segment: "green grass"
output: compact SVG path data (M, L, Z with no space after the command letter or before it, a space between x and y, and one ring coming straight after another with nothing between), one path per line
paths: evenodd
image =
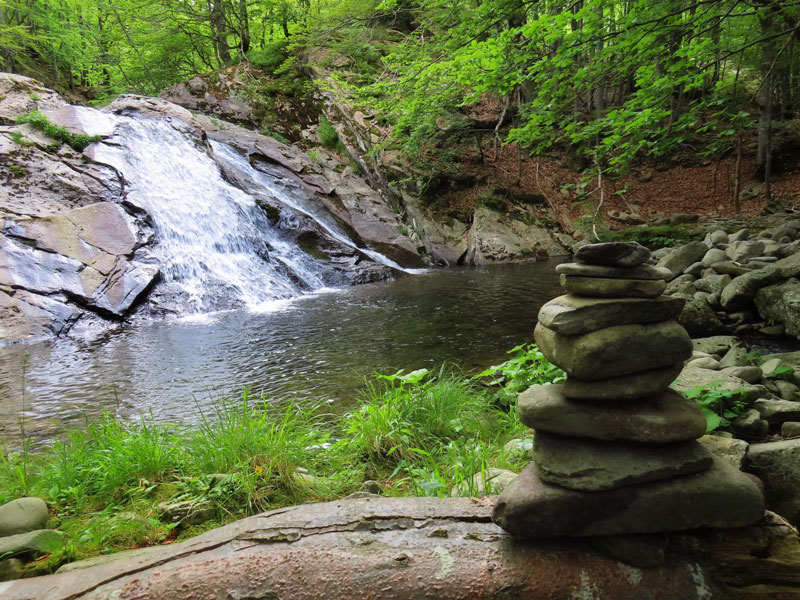
M29 124L49 137L69 145L74 150L80 152L84 150L88 145L101 139L101 136L90 136L83 134L75 134L71 132L66 128L53 123L40 111L32 111L30 114L18 116L15 120L17 124Z
M0 450L0 504L25 495L42 496L52 508L49 526L67 533L68 546L35 567L52 570L64 562L113 551L183 539L204 530L263 510L310 501L337 499L358 490L366 479L379 480L385 495L474 495L479 485L491 492L490 467L520 469L527 459L503 449L510 439L530 437L530 431L520 423L512 406L499 400L507 386L520 385L519 369L531 368L543 383L542 362L528 361L533 349L514 351L512 359L494 368L492 376L469 377L446 367L433 374L425 369L375 376L364 385L359 406L345 414L327 415L322 408L291 402L278 406L245 391L240 398L218 402L207 414L199 408L199 424L182 427L157 422L148 414L128 423L109 413L87 419L51 445L31 451L30 442L20 451ZM162 519L159 504L184 501L213 510L214 518L201 526Z

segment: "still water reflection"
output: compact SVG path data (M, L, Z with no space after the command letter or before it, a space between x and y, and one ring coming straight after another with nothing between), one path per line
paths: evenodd
M506 350L531 338L539 306L559 293L554 261L544 263L473 269L436 270L387 282L331 291L275 305L266 313L239 311L197 316L190 319L134 324L94 340L63 339L53 344L16 345L0 349L0 435L10 440L18 430L19 416L24 413L28 429L38 438L53 436L69 421L107 409L127 417L150 411L158 421L189 422L215 400L241 392L244 385L275 400L289 397L323 399L345 407L353 404L364 376L375 370L386 371L432 367L450 361L469 369L503 359ZM23 413L23 366L26 370Z

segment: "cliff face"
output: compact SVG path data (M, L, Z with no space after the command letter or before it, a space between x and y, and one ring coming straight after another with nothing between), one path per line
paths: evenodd
M0 84L0 158L4 181L0 196L0 344L65 335L80 318L101 323L128 318L135 310L150 314L180 311L180 286L163 275L166 257L159 250L166 234L142 194L158 202L196 202L197 210L207 215L204 203L220 202L213 185L224 187L235 197L243 193L263 209L245 244L264 268L271 268L287 283L281 297L320 286L362 283L388 277L397 269L425 264L400 217L381 196L349 167L316 161L297 148L216 118L196 115L166 100L124 95L102 110L73 106L34 80L16 75L1 75ZM135 123L160 122L171 139L152 138L139 154L161 157L149 165L165 168L159 184L172 188L141 190L145 184L155 188L124 155L137 140ZM18 124L15 118L40 110L48 122L72 134L96 136L97 140L79 151L28 124ZM205 161L212 181L197 182L191 164ZM215 153L212 141L221 142L237 156L226 161ZM298 196L310 208L306 210L280 200L285 194ZM280 261L271 242L293 255L289 261ZM275 194L258 182L261 175L281 188ZM208 265L208 256L192 256L185 259ZM235 297L212 309L237 306ZM290 272L298 261L307 277ZM216 223L235 231L236 223ZM232 167L231 160L241 162L241 172ZM176 235L187 236L178 223ZM234 201L233 214L241 214Z
M241 65L210 76L197 77L163 91L162 97L172 102L248 128L259 128L280 138L285 136L301 146L318 166L318 172L331 181L355 175L362 181L357 190L346 182L341 189L350 200L350 214L358 214L379 202L400 219L404 230L419 252L431 264L450 266L533 260L538 257L564 255L574 240L561 233L556 217L541 194L512 194L492 186L470 174L453 172L431 180L417 170L400 150L384 146L390 131L375 118L353 107L327 71L311 66L309 78L315 87L303 98L274 93L266 100L253 92L252 77L268 79L268 75L250 69L250 80L241 77ZM333 149L324 146L318 122L323 118L331 124L338 138ZM464 210L452 210L446 197L454 192L475 196ZM293 107L295 118L287 107Z

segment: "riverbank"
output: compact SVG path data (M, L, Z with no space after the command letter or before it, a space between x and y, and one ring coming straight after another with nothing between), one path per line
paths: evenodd
M0 506L16 498L34 496L44 499L50 507L46 528L62 532L60 548L25 566L25 576L49 573L66 563L123 550L171 543L246 516L279 507L367 494L391 496L479 496L498 492L528 460L531 432L519 423L512 401L518 391L531 384L557 380L561 373L531 347L515 349L509 361L471 377L443 367L434 374L426 370L375 376L362 390L358 409L334 416L323 405L307 406L291 401L279 407L245 391L240 398L218 402L194 427L160 423L147 416L128 424L106 412L70 429L62 439L34 450L29 443L21 451L0 453Z

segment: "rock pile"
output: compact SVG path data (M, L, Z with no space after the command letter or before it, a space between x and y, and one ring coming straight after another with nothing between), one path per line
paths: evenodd
M696 440L705 434L706 420L696 405L668 387L692 352L692 342L684 329L674 320L683 307L683 300L662 296L670 271L646 264L651 252L638 245L617 242L584 246L576 255L577 262L558 266L562 287L569 293L546 304L540 311L534 338L543 354L567 373L565 384L535 386L519 395L518 410L522 422L535 429L533 461L497 500L493 516L498 524L518 537L587 536L678 531L704 526L733 527L751 524L763 517L764 505L760 489L749 477L710 455Z
M48 518L48 507L42 499L34 497L22 497L0 506L0 582L21 578L25 574L23 560L54 551L63 545L63 533L45 528ZM37 574L33 568L27 574Z
M800 337L800 249L800 219L788 220L782 224L754 235L746 228L730 234L721 229L708 232L702 241L694 241L677 248L663 248L653 254L659 265L669 270L667 293L686 300L686 305L678 320L695 337L713 335L726 332L726 325L737 332L753 329L769 334Z

